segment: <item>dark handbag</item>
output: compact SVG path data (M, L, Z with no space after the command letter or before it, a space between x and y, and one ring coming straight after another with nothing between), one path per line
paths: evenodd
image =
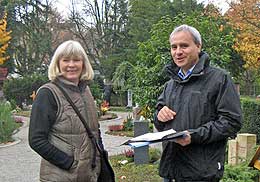
M109 162L108 157L108 152L106 150L102 150L102 152L101 156L102 156L100 160L101 160L101 169L100 174L98 178L97 182L115 182L115 179L114 172Z
M72 101L71 99L65 91L58 83L54 82L52 83L57 86L61 91L63 93L67 100L70 104L82 122L84 126L93 145L94 147L95 145L100 154L101 168L101 169L97 182L115 182L115 175L113 170L110 164L108 159L108 155L107 151L103 149L97 141L94 136L87 124L85 120L81 114L78 109ZM96 150L94 150L92 165L92 168L96 167L95 166Z

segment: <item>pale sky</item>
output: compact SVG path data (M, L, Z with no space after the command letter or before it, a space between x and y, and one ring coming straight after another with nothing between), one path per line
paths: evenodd
M222 14L223 13L227 11L229 7L228 3L225 2L228 1L230 2L232 0L197 0L197 2L202 3L200 2L204 2L204 4L212 3L221 9ZM58 10L63 16L67 17L69 12L69 8L70 2L72 0L56 0L56 6ZM74 2L77 1L77 0L74 0ZM81 0L78 0L79 1Z
M221 12L224 13L229 9L229 6L227 2L231 2L233 0L198 0L196 1L200 3L203 2L205 4L212 3L221 9Z
M58 12L60 12L63 16L68 17L69 10L70 0L57 0L55 4L56 4L56 9L57 7Z

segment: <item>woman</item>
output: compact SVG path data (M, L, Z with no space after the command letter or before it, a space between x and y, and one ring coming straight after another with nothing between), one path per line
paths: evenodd
M61 44L56 50L49 66L48 75L50 82L42 86L38 91L32 107L29 130L29 143L32 149L38 153L42 157L40 169L40 181L79 182L96 182L100 171L100 156L99 152L93 152L97 149L91 142L84 126L75 112L62 93L53 82L59 84L68 94L87 122L89 127L96 138L101 144L99 125L97 119L97 113L93 98L89 89L87 82L93 79L94 73L86 54L79 42L69 40ZM95 163L93 168L93 158L95 158Z

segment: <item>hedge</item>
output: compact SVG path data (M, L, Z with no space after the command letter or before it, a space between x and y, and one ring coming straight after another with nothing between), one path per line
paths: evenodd
M257 143L260 143L260 100L253 98L245 97L241 97L241 105L243 112L243 125L241 131L240 129L240 133L247 133L256 134L257 136Z

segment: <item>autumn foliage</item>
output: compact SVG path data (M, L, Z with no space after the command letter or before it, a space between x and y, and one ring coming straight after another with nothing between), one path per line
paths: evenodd
M243 0L239 1L236 1L236 3L231 3L231 8L227 13L227 17L233 28L235 28L238 32L236 39L236 44L235 42L234 48L242 57L246 64L244 65L246 69L251 70L258 70L260 67L260 21L259 23L260 17L260 2L257 0Z
M9 60L9 56L5 56L6 52L9 42L11 38L10 33L12 32L10 31L6 31L7 26L7 22L6 17L7 19L7 13L5 13L3 19L0 19L0 65L2 65L8 58Z

